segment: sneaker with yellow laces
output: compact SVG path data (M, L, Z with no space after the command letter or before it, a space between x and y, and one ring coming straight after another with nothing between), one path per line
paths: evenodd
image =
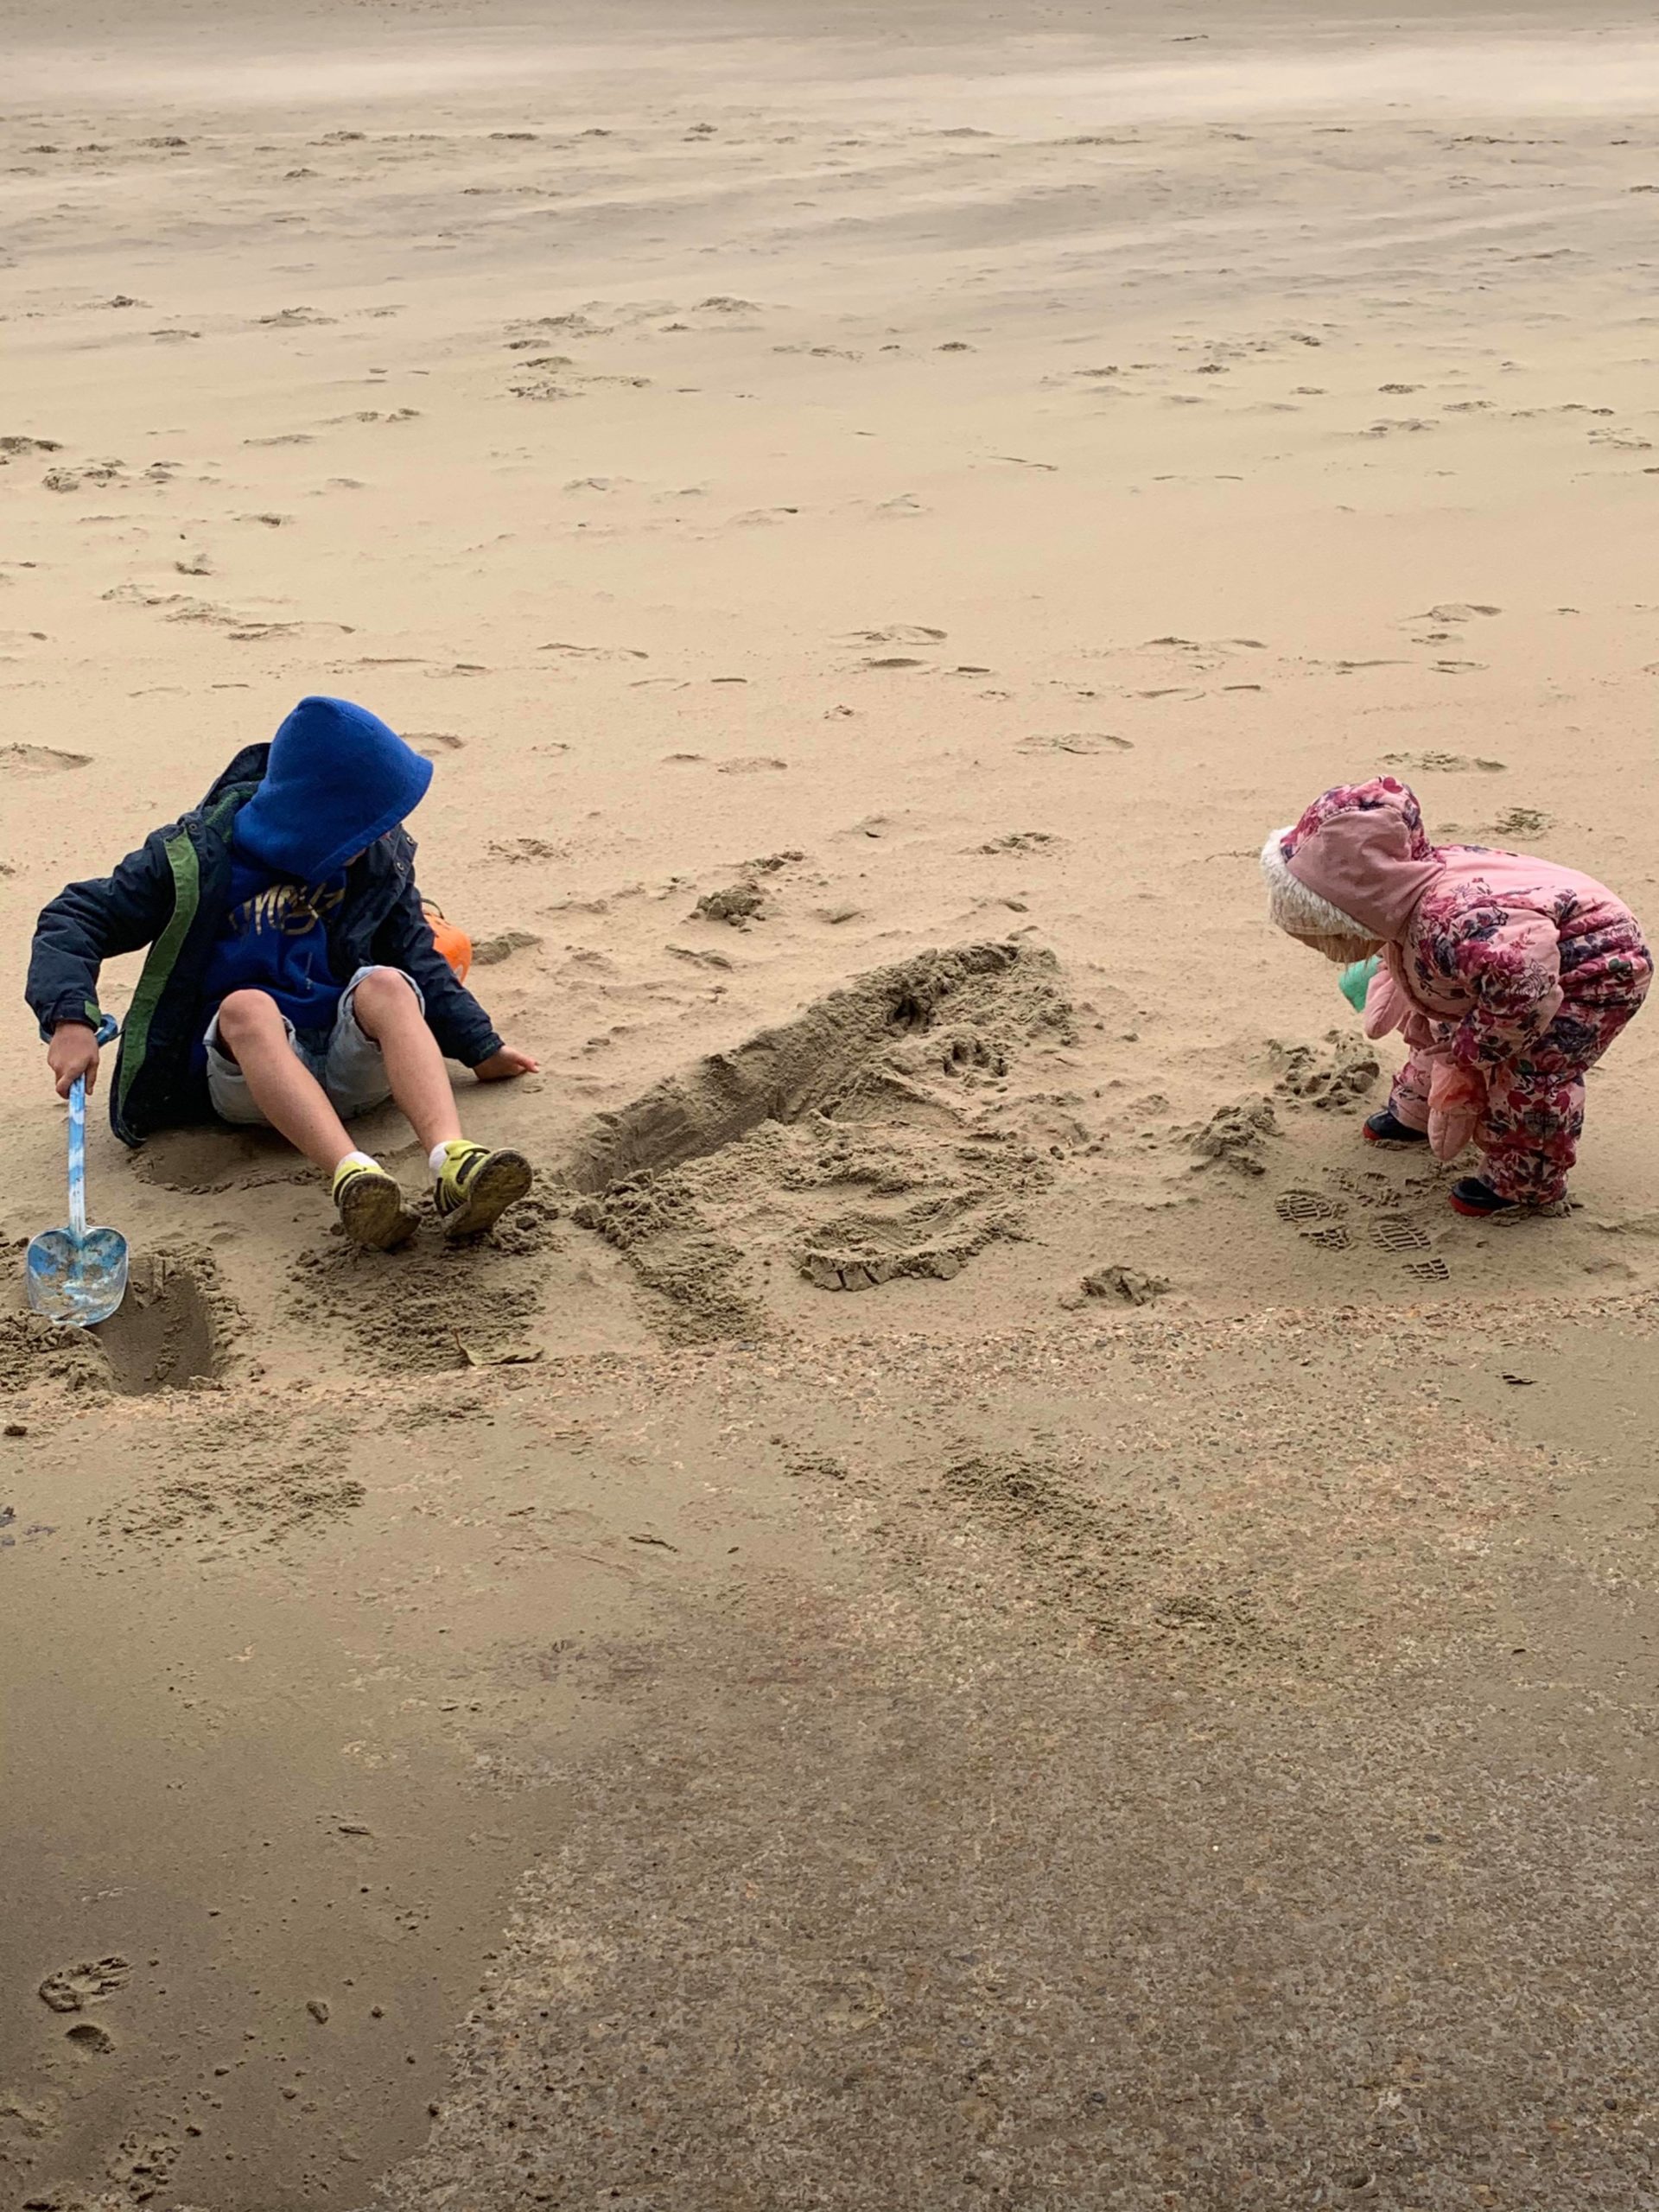
M491 1228L508 1207L528 1194L533 1178L531 1166L523 1155L511 1149L492 1149L459 1138L442 1146L435 1197L435 1210L448 1238L461 1239L476 1236Z
M332 1195L347 1238L366 1249L387 1250L402 1244L416 1231L418 1218L406 1205L399 1184L385 1168L361 1156L349 1156L336 1168L332 1185Z

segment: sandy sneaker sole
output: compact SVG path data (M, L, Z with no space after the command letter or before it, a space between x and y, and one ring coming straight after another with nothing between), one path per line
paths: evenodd
M478 1235L491 1228L508 1207L529 1193L534 1174L528 1160L513 1150L505 1149L493 1152L478 1170L467 1189L464 1204L455 1211L442 1217L444 1233L448 1238L459 1240Z
M348 1180L336 1201L347 1238L365 1249L389 1250L408 1240L417 1226L417 1217L405 1205L400 1187L390 1175L362 1173Z

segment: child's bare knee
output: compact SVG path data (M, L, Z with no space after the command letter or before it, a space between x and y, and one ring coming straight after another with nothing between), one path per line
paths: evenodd
M229 993L219 1006L218 1027L220 1037L231 1046L282 1028L282 1017L272 996L262 990L249 988Z
M385 967L375 967L364 975L354 988L353 1006L359 1017L368 1016L369 1027L380 1019L397 1018L400 1014L416 1009L417 1003L412 984L400 970Z

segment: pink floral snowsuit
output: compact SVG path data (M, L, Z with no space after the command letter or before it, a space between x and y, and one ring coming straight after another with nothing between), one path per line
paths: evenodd
M1390 777L1330 791L1309 808L1285 842L1286 864L1300 882L1385 942L1386 957L1368 995L1365 1028L1374 1038L1400 1029L1412 1052L1396 1082L1389 1109L1406 1127L1427 1129L1434 1066L1447 1061L1484 1083L1484 1103L1475 1129L1487 1183L1503 1199L1535 1206L1562 1198L1584 1121L1585 1074L1640 1007L1652 978L1653 959L1630 910L1595 880L1556 863L1497 850L1428 843L1415 796Z

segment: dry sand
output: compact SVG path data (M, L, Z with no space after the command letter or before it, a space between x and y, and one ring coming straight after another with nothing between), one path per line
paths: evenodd
M181 1132L130 1158L95 1132L92 1210L132 1240L135 1292L98 1345L0 1313L0 2187L31 2207L931 2206L1630 2206L1650 2202L1649 1452L1659 1180L1647 1024L1597 1073L1571 1217L1500 1230L1452 1217L1441 1173L1358 1144L1386 1077L1323 969L1265 929L1255 850L1319 787L1387 766L1410 775L1437 832L1545 849L1659 913L1651 730L1659 41L1599 10L1224 12L1212 7L872 10L360 8L99 11L8 10L0 431L0 915L18 960L43 897L139 842L311 689L359 697L432 753L422 882L480 943L477 988L542 1076L467 1098L468 1127L544 1163L541 1195L484 1250L347 1253L312 1176L257 1137ZM4 1046L10 1238L62 1218L60 1117L26 1020ZM409 1133L388 1114L365 1140L415 1182Z

